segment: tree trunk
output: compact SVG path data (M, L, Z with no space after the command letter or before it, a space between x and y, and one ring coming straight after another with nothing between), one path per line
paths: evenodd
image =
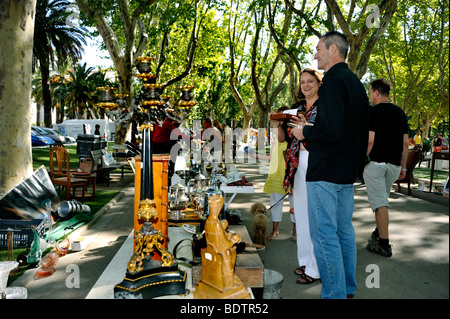
M375 5L379 10L379 12L383 14L379 22L379 26L374 26L367 23L362 24L361 29L354 33L351 28L349 21L356 17L349 17L345 18L342 12L341 7L336 0L325 0L330 10L331 10L344 34L348 37L351 49L347 60L349 67L360 79L365 75L370 56L375 46L385 31L397 9L397 0L382 0L379 5Z
M36 126L40 126L41 119L40 114L41 108L41 104L37 102L36 105Z
M117 72L117 77L119 85L119 92L122 94L127 94L132 95L131 93L133 90L133 75L132 70L133 66L130 60L123 59L119 62L116 62L115 64ZM124 125L123 123L116 123L115 130L114 140L115 144L121 144L125 143L128 133L131 128L129 124Z
M20 1L8 0L1 0L0 5L0 198L27 178L31 176L32 172L31 131L31 67L36 0L24 0Z
M258 121L258 128L265 128L267 125L269 110L267 103L266 105L262 106L260 106L260 115Z
M44 127L52 127L52 97L50 87L50 69L48 61L40 61L41 74L42 82L42 95L44 110Z

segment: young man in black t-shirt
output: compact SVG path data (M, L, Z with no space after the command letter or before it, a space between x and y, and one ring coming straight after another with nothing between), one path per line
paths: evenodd
M369 111L369 132L368 155L370 159L370 163L366 165L363 176L367 189L368 197L370 205L375 213L376 227L367 246L368 250L386 257L391 257L393 252L389 243L389 234L388 230L389 222L388 207L389 205L388 200L391 187L396 180L404 178L406 173L406 164L408 156L408 129L407 118L404 112L400 108L389 101L390 84L384 79L377 79L371 83L369 91L369 97L373 106Z

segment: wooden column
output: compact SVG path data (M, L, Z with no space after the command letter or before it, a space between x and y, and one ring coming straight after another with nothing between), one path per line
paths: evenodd
M168 168L170 156L168 155L153 155L152 159L154 200L156 201L156 209L158 212L158 217L157 221L151 221L155 229L160 231L165 237L164 248L167 249L168 241ZM136 158L135 185L134 210L134 231L140 231L143 221L138 220L137 215L139 205L141 190L141 158ZM155 254L155 259L159 259L159 255Z

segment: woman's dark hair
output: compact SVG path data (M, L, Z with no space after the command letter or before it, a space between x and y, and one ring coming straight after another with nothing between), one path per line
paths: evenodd
M286 110L287 110L291 109L289 107L284 105L284 106L279 107L276 111L278 113L280 113Z

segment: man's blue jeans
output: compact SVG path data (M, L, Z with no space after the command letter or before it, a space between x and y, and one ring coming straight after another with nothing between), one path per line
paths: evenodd
M309 213L310 231L322 283L321 299L332 299L345 298L349 295L354 295L356 290L356 244L354 228L353 229L352 220L354 205L354 191L353 184L337 184L322 181L318 182L307 182L308 204Z

